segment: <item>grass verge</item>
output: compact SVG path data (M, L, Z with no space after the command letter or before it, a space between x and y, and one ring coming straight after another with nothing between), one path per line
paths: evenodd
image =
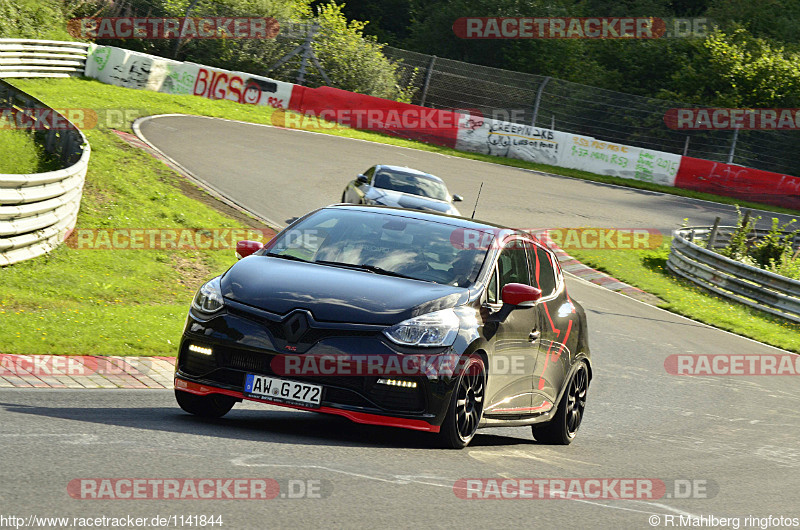
M8 122L0 117L0 174L19 174L41 172L57 169L57 161L47 154L44 150L34 139L32 135L25 131L13 129L8 126Z
M232 250L77 250L63 245L51 254L16 266L0 269L0 342L5 353L49 354L174 355L190 299L201 283L233 263ZM93 150L78 222L79 228L236 228L261 225L205 195L150 155L125 143L104 124L84 131ZM116 87L85 79L14 80L14 84L56 108L130 109L140 116L164 113L184 113L271 124L273 109L187 96L178 96ZM701 305L717 299L647 267L640 257L638 268L648 271L647 281L640 281L636 273L626 277L616 259L586 256L576 256L667 301L667 308L705 322L770 343L774 333L767 328L748 328L745 317L740 325L734 325L739 316L733 313L721 319L716 311L693 313L683 306ZM729 203L736 202L731 199L504 158L462 152L380 134L338 128L334 130L314 129L322 132L597 181ZM746 207L793 213L788 210L738 202ZM115 127L130 132L129 121ZM626 259L630 260L636 251L624 251ZM671 289L675 297L666 296Z
M569 250L570 255L587 265L607 273L622 281L639 288L658 297L665 302L659 306L675 313L787 350L800 353L800 325L712 294L688 281L671 274L666 267L669 250L669 240L659 248L651 250Z

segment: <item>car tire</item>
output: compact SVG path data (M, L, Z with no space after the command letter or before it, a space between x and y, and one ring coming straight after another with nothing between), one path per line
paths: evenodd
M587 365L581 362L579 367L572 376L554 417L546 423L532 425L533 437L540 443L555 445L569 445L574 439L584 416L589 380Z
M347 203L346 196L346 192L343 192L341 200L341 203Z
M237 401L235 398L215 393L203 396L175 389L175 396L180 408L187 412L201 417L210 418L220 418L230 411Z
M482 416L485 397L486 371L481 355L473 354L466 361L456 383L444 422L439 433L439 442L442 447L453 449L462 449L470 443L474 436Z

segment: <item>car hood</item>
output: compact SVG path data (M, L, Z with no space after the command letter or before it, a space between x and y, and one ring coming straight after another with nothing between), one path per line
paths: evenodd
M256 255L244 258L235 264L221 279L222 294L225 298L281 315L298 308L308 309L317 321L392 325L421 314L457 306L467 301L469 294L468 289L458 287L382 275L362 271Z
M396 191L374 188L367 193L367 198L385 206L400 207L402 208L432 211L446 213L454 215L459 215L458 211L453 205L448 202Z

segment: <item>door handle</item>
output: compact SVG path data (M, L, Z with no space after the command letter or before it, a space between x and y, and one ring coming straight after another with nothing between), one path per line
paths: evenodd
M533 329L530 334L528 338L530 342L534 342L538 339L540 338L541 333L539 330Z

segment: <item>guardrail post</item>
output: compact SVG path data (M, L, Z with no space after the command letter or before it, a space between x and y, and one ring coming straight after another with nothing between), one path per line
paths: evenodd
M731 145L727 161L728 164L732 164L735 152L737 142L739 133L739 128L735 128L734 131Z
M721 221L721 217L716 217L715 221L711 230L707 243L706 248L710 250L713 250L716 240L718 232L719 225Z
M425 106L425 102L427 97L427 94L435 63L437 56L432 55L426 72L426 76L423 85L421 97L420 106Z
M551 78L550 76L546 76L538 88L534 105L533 114L531 124L532 127L535 127L539 109L542 94L545 87Z

